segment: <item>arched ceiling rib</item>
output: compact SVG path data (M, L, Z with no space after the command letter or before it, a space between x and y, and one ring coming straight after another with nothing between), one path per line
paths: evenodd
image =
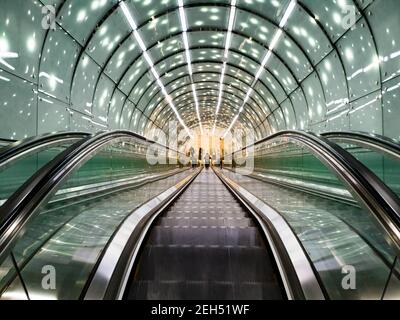
M247 86L251 84L252 80L252 74L243 67L232 64L228 64L227 74L236 77L235 82L246 84ZM197 71L196 65L201 65L202 70L197 70L199 71L195 73L202 73L206 74L210 71L204 70L210 65L219 66L219 68L215 73L216 75L221 73L221 69L220 64L217 59L213 60L199 61L195 61L192 63L194 71ZM174 72L183 65L179 65L174 67L173 67L163 74L160 78L164 77L167 84L173 82L169 79L181 79L188 75L184 74L184 70L177 70L181 72ZM260 85L264 86L264 91L268 92L273 98L276 103L277 99L264 83L264 81L260 79ZM274 81L277 86L282 86L275 77ZM206 53L206 49L202 50ZM168 77L165 76L167 73Z
M144 30L142 36L146 34L146 26L150 24L154 24L154 21L158 20L164 19L163 22L168 22L168 19L163 18L172 14L176 14L175 10L178 10L178 6L173 8L172 6L167 8L165 12L160 11L158 14L154 14L150 19L137 22L139 31ZM188 15L192 14L196 14L194 9L198 9L204 15L208 10L213 11L221 11L225 10L224 6L226 5L226 1L225 3L216 3L211 6L206 6L203 4L190 4L189 2L187 7ZM179 30L179 27L172 27L177 29L177 34L172 36L167 33L167 37L164 39L154 39L153 43L150 42L148 38L146 38L146 45L149 49L148 50L150 55L152 55L152 48L158 46L162 46L163 41L170 41L171 38L178 37L178 38L182 36L181 31L183 30ZM128 96L131 96L135 91L136 85L141 85L139 92L143 91L143 84L139 81L150 71L148 66L143 72L138 81L132 87L129 91ZM243 39L240 44L243 47L246 43L246 41L249 41L246 34L239 30L233 30L233 37L232 44L235 43L235 37L241 36ZM108 17L104 21L103 25L100 24L96 33L94 33L93 38L95 38L97 33L105 33L108 31L103 29L107 29L107 19L111 19L111 17L117 14L113 12L114 13L109 13ZM220 38L227 31L223 29L227 27L223 25L221 27L219 23L212 23L205 27L213 27L215 28L214 32L218 32ZM195 49L190 47L191 55L193 54L194 50L201 50L204 54L208 48L200 46ZM136 12L135 4L131 5L131 7L129 1L127 2L129 9L132 9L132 15L135 16L135 10ZM263 50L261 49L257 58L253 57L253 62L255 59L259 65L260 62L261 55ZM107 66L109 62L112 62L112 53L105 61L104 65ZM129 39L129 36L123 35L120 45ZM189 39L192 39L192 36L195 31L188 28ZM263 20L267 21L271 26L276 27L272 21L268 20L264 16ZM244 14L240 11L247 12L249 10L244 11L244 10L238 8L237 15ZM93 52L96 48L95 44L90 48ZM154 63L156 70L159 63L158 61ZM236 55L241 54L240 50L236 51ZM254 44L252 44L253 55L254 57ZM252 39L251 42L257 42L257 39ZM154 82L149 82L147 83L154 86ZM224 13L220 13L220 17L224 17ZM135 67L135 63L131 63L131 67ZM126 68L125 74L128 73L129 68ZM269 111L267 103L264 107ZM260 123L263 121L260 119L255 123ZM193 64L198 62L193 59L192 60ZM170 70L166 70L163 74L170 72ZM186 64L183 58L182 65ZM118 49L114 49L114 55ZM285 65L282 59L280 59L283 65ZM289 71L292 75L293 79L296 77ZM234 52L233 46L230 51ZM120 82L123 78L123 75L119 80ZM241 77L238 77L239 81L241 81ZM114 6L113 10L120 10L116 9ZM200 29L202 33L205 30ZM261 48L262 44L258 43ZM218 49L223 50L223 48L221 47ZM136 101L133 101L139 103L140 100ZM210 50L218 50L214 48ZM218 55L216 60L218 63ZM188 81L185 85L189 85ZM142 109L143 112L147 109ZM241 57L241 59L247 59L242 57ZM173 22L177 25L176 21ZM219 27L222 30L218 30ZM234 63L229 65L235 65ZM227 122L222 120L221 122ZM178 52L174 54L179 54ZM131 118L129 122L131 123ZM217 76L217 73L214 75ZM290 70L289 68L286 69ZM229 14L226 15L229 16ZM224 104L224 102L221 103Z
M224 94L223 104L230 100L228 95L232 95L236 98L234 104L239 105L244 98L246 94L245 90L241 88L236 88L235 86L231 86L230 90L224 90L225 96ZM256 101L252 100L252 104L249 104L249 108L245 109L250 112L254 112L259 115L264 115L264 119L269 113L269 109L266 113L265 106L264 108L258 105ZM219 82L217 81L206 80L201 82L195 82L196 86L203 84L214 84L214 90L218 90ZM189 86L185 85L176 89L175 91L180 92ZM217 96L218 98L218 94L213 93L209 90L207 96L210 97ZM188 94L188 89L181 94L176 96L176 99L180 97L184 94ZM231 84L229 81L223 84L227 86ZM174 90L170 93L174 96ZM232 91L236 93L236 95L231 92L228 91ZM228 76L226 80L230 80ZM215 111L215 107L211 111ZM161 108L160 112L163 110ZM236 108L239 109L239 107Z

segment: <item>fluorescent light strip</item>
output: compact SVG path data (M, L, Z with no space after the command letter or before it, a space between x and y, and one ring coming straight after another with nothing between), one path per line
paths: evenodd
M216 127L217 122L217 118L222 102L223 89L223 85L226 69L226 65L229 53L229 49L231 44L232 32L234 24L236 11L236 0L231 0L230 9L229 19L227 32L225 44L224 57L225 62L224 60L223 66L221 72L220 82L219 93L216 109L214 126L213 127L212 133L214 136Z
M198 100L196 92L195 86L192 82L192 89L194 97L195 104L196 110L197 115L200 120L200 116L199 105ZM202 128L201 123L200 121L200 126L202 132Z
M134 30L134 36L142 51L145 52L147 51L146 44L145 46L144 42L139 33L137 30Z
M189 46L188 41L187 32L185 31L183 31L183 39L185 50L189 51L187 50L189 50Z
M0 75L0 80L4 80L4 81L8 82L11 80L8 78L4 77Z
M253 87L255 86L267 64L272 55L272 52L275 48L280 39L283 34L283 30L282 29L286 24L295 7L297 3L297 0L291 0L279 24L279 28L275 34L273 38L266 54L257 72L249 90L246 95L243 102L238 115L236 115L228 129L224 133L223 137L225 137L232 128L234 124L237 120L239 115L244 109L245 104L247 103L253 91Z
M153 75L156 79L157 80L159 80L159 74L157 72L154 67L150 67L152 68L150 69Z
M200 114L200 110L196 91L195 86L193 82L193 71L191 63L191 58L190 54L188 37L187 30L187 24L185 12L184 7L183 0L178 0L179 14L181 23L182 31L182 35L185 51L186 60L190 77L193 97L194 97L194 100L196 111L197 116L199 123L201 134L203 134L203 129Z
M191 138L193 138L193 135L180 116L174 104L173 104L171 96L169 96L157 72L154 67L154 63L149 55L145 44L137 29L137 25L134 20L131 14L129 9L124 1L121 1L119 4L131 28L132 28L135 39L139 45L143 53L144 58L149 66L152 73L156 80L157 85L160 87L161 91L165 97L165 98L169 105L176 115L177 119Z
M48 96L53 97L51 98L57 99L57 97L56 96L49 93L41 89L37 89L39 90L37 91L47 95Z
M327 119L328 123L330 121L332 121L348 113L348 110L345 110L332 117Z
M263 60L256 74L252 84L251 87L253 87L256 83L260 77L264 69L272 55L272 51L270 50L269 49Z
M186 59L187 63L190 76L192 77L193 73L192 67L191 64L191 58L189 50L184 51L186 52Z
M217 116L219 112L222 101L223 89L224 84L223 86L224 77L226 69L226 62L224 62L223 65L221 73L220 81L219 86L219 94L217 104L216 111L215 115Z
M0 64L2 64L12 70L15 70L15 68L4 60L5 59L0 58Z
M137 26L125 2L121 1L123 2L120 2L120 6L129 24L134 31L137 30Z
M223 136L225 138L228 132L230 132L230 131L237 120L239 116L239 114L237 114L234 118L228 129L226 131Z
M41 100L45 102L50 104L54 104L54 102L42 97L40 97Z
M269 50L264 58L262 62L263 68L265 67L272 55L272 51L270 50Z
M297 1L296 0L292 0L287 8L283 17L279 25L280 28L283 28L286 24L295 7L297 3Z
M19 56L19 54L15 52L11 52L4 51L0 52L0 58L18 58Z
M146 61L150 67L150 68L154 68L154 65L152 60L147 52L148 51L143 51L143 55Z
M250 97L253 92L253 90L254 89L250 88L245 97L242 107L247 103Z
M54 75L51 75L45 72L40 72L39 75L39 77L44 77L50 80L52 80L58 83L62 84L64 83L62 79L59 78Z
M253 82L254 83L258 80L261 75L263 71L263 67L260 67L257 72L255 76L255 78Z
M225 47L224 57L227 58L228 56L229 49L231 42L232 33L234 22L235 15L236 9L235 4L236 6L236 1L234 0L231 3L230 15L229 18L227 34L226 38Z
M187 31L187 27L186 16L185 16L183 0L178 0L179 12L182 28L183 32L185 32Z
M269 49L270 51L274 50L283 32L282 29L278 29L274 36L273 40L271 42Z

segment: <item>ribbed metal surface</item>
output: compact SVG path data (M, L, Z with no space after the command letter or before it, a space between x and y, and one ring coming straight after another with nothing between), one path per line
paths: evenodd
M156 223L151 232L141 255L139 264L128 288L127 299L282 299L282 293L277 279L273 262L256 226L246 212L211 170L204 170L180 197Z

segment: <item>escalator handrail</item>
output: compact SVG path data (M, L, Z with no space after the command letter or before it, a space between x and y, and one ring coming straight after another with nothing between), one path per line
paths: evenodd
M73 170L78 167L94 153L103 146L115 140L126 138L132 138L148 144L155 144L172 151L179 153L179 152L161 144L145 138L140 135L130 131L121 130L99 133L93 136L89 136L80 140L59 154L52 160L39 170L30 178L15 192L10 196L0 209L0 260L4 257L4 253L13 241L15 237L34 211L51 192L56 189Z
M334 141L341 141L351 143L355 143L374 150L380 152L388 154L400 160L400 144L394 140L384 136L362 132L349 132L345 131L343 132L332 132L322 133L321 136Z
M391 237L399 250L400 248L400 199L387 185L363 164L348 152L333 142L324 137L309 132L292 130L285 130L273 134L232 153L232 155L236 153L279 138L287 138L298 142L306 147L315 154L329 167L330 167L353 192L371 211L384 227Z
M18 140L12 139L0 138L0 145L4 145L2 146L5 147L10 144L15 142Z
M29 138L14 142L4 147L0 151L0 170L4 167L8 165L12 162L17 160L28 153L41 149L47 146L53 145L65 141L65 142L77 140L89 136L89 133L81 132L60 132L58 133L49 134L45 134L38 136Z

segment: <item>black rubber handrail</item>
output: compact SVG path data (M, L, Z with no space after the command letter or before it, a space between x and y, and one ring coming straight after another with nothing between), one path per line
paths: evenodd
M74 169L78 167L95 152L105 145L115 140L130 138L135 139L150 144L157 144L168 150L172 150L170 148L148 139L130 131L119 130L111 132L103 132L96 135L87 137L80 140L62 152L38 171L21 186L0 208L0 262L4 257L4 253L13 241L15 237L31 216L36 208L63 182Z
M77 140L89 136L89 133L79 132L59 132L61 133L46 134L17 141L10 144L0 149L0 170L6 166L24 156L28 153L34 152L43 148L64 142Z
M387 154L400 160L400 144L393 139L380 135L370 133L362 132L351 132L345 131L343 132L332 132L322 133L321 136L333 141L337 142L338 141L348 143L352 143L374 150L378 152Z
M358 199L367 206L384 227L396 245L398 250L400 250L400 199L386 184L364 165L348 152L333 142L324 137L319 136L315 134L302 131L287 130L275 133L233 153L236 153L261 144L281 138L286 138L301 144L311 151L331 169L336 173Z

